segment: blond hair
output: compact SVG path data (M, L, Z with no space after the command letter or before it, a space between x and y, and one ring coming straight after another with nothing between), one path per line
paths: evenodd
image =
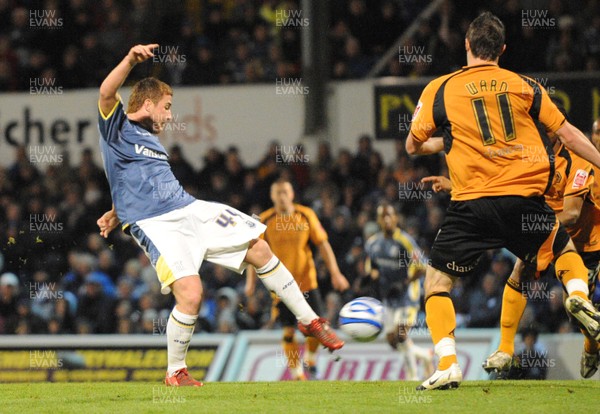
M150 99L156 105L164 95L173 95L173 90L169 85L153 77L148 77L137 82L133 87L128 103L127 113L133 113L138 111L142 106L146 99Z

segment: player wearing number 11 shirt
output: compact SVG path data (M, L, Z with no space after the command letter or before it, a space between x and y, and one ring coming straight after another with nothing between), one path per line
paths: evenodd
M453 187L447 213L432 247L425 280L425 300L426 318L439 360L437 371L417 389L443 389L457 387L463 379L457 358L454 334L456 323L454 309L449 293L456 278L470 275L485 250L505 247L522 260L526 266L539 270L544 269L554 260L556 272L568 294L565 305L566 309L595 338L600 338L600 315L588 300L587 269L564 228L558 221L552 209L545 203L543 195L553 182L554 170L554 152L544 130L557 134L568 149L600 168L600 154L580 131L569 123L550 99L544 89L534 80L498 67L499 56L506 50L504 24L495 16L487 11L471 22L466 37L467 66L451 74L435 79L425 87L415 111L406 145L407 151L412 154L430 154L444 150ZM435 130L440 130L444 138L431 138Z

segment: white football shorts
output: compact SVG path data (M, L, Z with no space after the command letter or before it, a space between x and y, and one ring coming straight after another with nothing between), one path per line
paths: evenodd
M135 240L145 251L156 270L161 284L161 293L168 294L171 290L170 285L177 279L188 276L197 275L203 259L242 274L247 265L244 261L250 241L259 237L267 227L259 221L225 204L197 200L188 206L154 217L141 220L132 225L130 231Z

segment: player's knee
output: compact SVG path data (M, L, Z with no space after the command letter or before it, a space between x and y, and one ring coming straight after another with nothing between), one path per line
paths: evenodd
M572 240L570 238L568 242L559 254L555 256L555 259L568 252L572 252L570 251L576 252L576 249L574 244Z
M453 284L453 279L448 275L440 271L432 269L434 271L428 271L425 280L424 284L425 296L428 297L432 295L432 294L445 292L448 293L451 291Z
M261 239L257 239L252 241L249 247L248 252L246 257L246 261L256 267L261 267L268 263L268 261L272 258L273 254L268 244L265 240Z
M518 286L523 282L530 280L535 277L536 267L531 265L526 265L522 260L518 259L515 264L512 271L508 281L507 282L514 286Z
M191 276L177 280L172 286L173 291L175 296L178 308L183 312L189 314L196 314L199 312L203 291L201 282L199 278Z
M198 314L200 309L201 299L201 294L196 295L198 296L186 295L178 298L177 303L178 308L182 308L182 311L187 314L193 315Z
M509 278L509 280L516 284L519 284L521 281L521 274L523 271L523 269L524 267L520 269L517 268L517 265L516 265L511 274Z

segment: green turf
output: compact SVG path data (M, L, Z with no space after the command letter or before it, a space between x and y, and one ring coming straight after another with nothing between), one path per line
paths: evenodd
M458 390L421 392L414 391L415 382L290 382L268 383L210 383L199 389L183 388L169 388L152 383L56 383L0 384L0 413L192 413L348 413L475 413L479 414L496 413L508 414L527 413L557 413L590 412L590 408L597 409L600 381L574 381L465 381Z

